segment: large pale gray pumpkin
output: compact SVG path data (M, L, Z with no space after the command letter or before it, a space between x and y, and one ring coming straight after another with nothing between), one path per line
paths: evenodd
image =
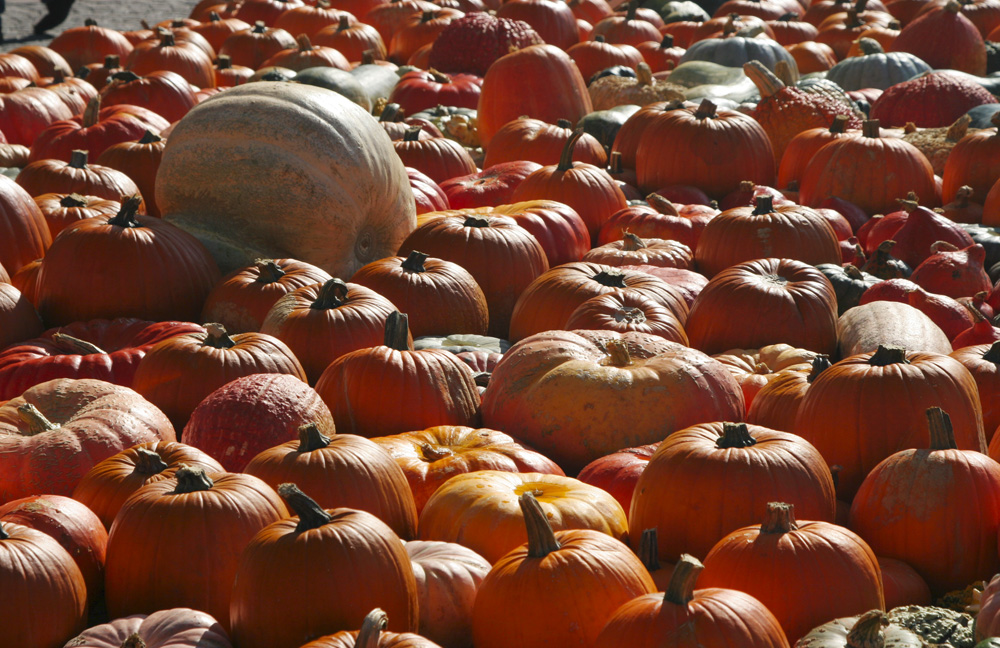
M415 206L405 169L384 130L364 110L335 92L314 86L274 82L260 82L227 89L196 106L173 128L156 179L156 198L165 219L191 232L207 246L224 272L253 263L255 258L294 258L318 265L335 276L350 277L359 266L396 253L401 242L416 227Z

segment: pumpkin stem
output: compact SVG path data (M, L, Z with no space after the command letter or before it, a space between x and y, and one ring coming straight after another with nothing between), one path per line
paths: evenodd
M807 378L807 382L811 384L818 378L821 373L832 366L832 363L828 355L824 354L819 354L812 359L810 375Z
M329 446L332 440L331 438L323 434L315 423L311 422L298 427L299 440L299 445L296 452L303 453L310 452L324 448Z
M108 224L126 228L131 228L140 227L141 225L137 220L136 216L138 208L142 201L141 195L132 195L123 200L120 209L115 216L108 220Z
M159 28L159 35L160 39L159 42L159 46L176 46L175 36L172 32L163 28Z
M930 450L940 450L957 449L957 445L955 440L950 416L939 407L931 407L926 409L925 413L928 421L930 434Z
M60 332L52 333L51 340L62 350L68 351L74 354L83 355L101 354L106 355L105 351L93 343Z
M969 127L971 123L971 118L968 114L964 114L950 125L946 134L946 139L953 142L957 142L963 138L968 132Z
M414 125L407 128L403 136L402 141L407 142L414 142L419 140L419 136L422 129L422 125Z
M608 355L608 364L617 367L625 367L633 363L626 343L619 339L612 339L607 342L606 347Z
M889 345L879 345L875 352L868 361L870 366L877 366L881 367L897 363L910 364L906 357L906 350L904 347Z
M90 27L98 26L98 22L94 19L92 18L89 18L85 19L85 26Z
M673 47L674 43L674 36L671 34L667 34L663 36L660 45L660 49L669 49Z
M625 17L625 22L628 22L634 20L637 14L637 10L642 0L631 0L628 5Z
M613 151L609 157L608 170L609 174L613 175L622 173L624 169L622 162L621 151Z
M365 616L354 644L354 648L378 648L380 640L381 633L387 628L388 618L387 614L381 609L375 608Z
M259 258L254 260L254 264L258 272L258 276L255 280L256 283L267 284L271 284L279 281L286 273L273 259L263 259Z
M408 315L394 310L387 318L385 326L384 339L384 345L392 349L399 351L405 351L409 350L408 338L409 334L408 327Z
M485 217L480 217L478 216L468 215L462 225L466 227L471 227L484 228L490 226L490 221Z
M519 498L519 503L526 526L528 541L528 558L542 558L559 549L561 545L556 538L544 512L533 493L529 491L521 494Z
M345 14L341 14L338 19L338 27L336 31L338 33L349 29L351 25L350 24L350 18Z
M332 516L320 507L314 500L304 493L294 483L283 483L278 486L276 490L291 511L300 518L295 530L300 533L321 527L333 520Z
M220 70L231 69L232 65L231 57L229 55L221 54L217 57L216 63L216 67Z
M638 556L645 567L651 573L660 569L661 567L658 556L658 532L656 527L643 530L641 536Z
M737 423L725 422L723 425L723 431L716 441L716 447L720 449L737 449L750 447L756 445L757 441L751 434L746 423Z
M138 633L133 633L127 637L122 644L120 648L146 648L147 646L146 642L140 637Z
M770 98L786 86L784 82L761 62L757 60L753 60L743 64L743 70L747 77L751 79L757 88L762 99Z
M647 247L644 241L636 235L626 230L623 235L623 250L628 251L636 251Z
M450 77L432 67L427 70L427 71L433 78L436 83L443 84L447 84L451 83Z
M636 307L620 307L612 314L617 323L626 322L632 325L636 325L644 323L646 319L645 313L640 309Z
M428 257L428 254L413 250L401 264L402 269L408 272L415 273L422 273L426 271L424 263Z
M609 267L598 272L599 273L591 278L606 287L617 288L627 288L625 281L623 272Z
M119 81L123 83L129 83L140 79L141 77L133 72L128 70L124 70L119 72L114 73L111 77L114 81Z
M72 193L62 197L60 200L60 206L67 208L75 208L84 207L88 204L84 196L76 193Z
M236 343L229 335L223 324L215 322L204 324L207 334L203 345L217 349L227 349L235 347Z
M395 122L400 120L402 116L401 106L397 103L393 102L394 103L387 103L382 110L379 116L379 121L384 122Z
M839 114L834 117L833 122L830 127L829 132L835 134L844 133L850 118L847 115Z
M947 252L954 252L959 250L959 248L951 242L938 240L931 244L930 248L932 253Z
M158 453L146 448L141 447L136 448L135 469L140 473L146 475L153 475L161 473L169 467L168 465Z
M60 426L53 423L48 420L37 407L29 403L25 403L17 408L17 412L20 419L28 425L28 430L21 435L26 436L34 436L41 433L58 429Z
M11 538L10 537L9 533L5 530L2 523L0 523L0 540L3 540Z
M252 29L252 33L257 34L262 34L266 32L266 26L264 22L258 20L257 22L256 20Z
M760 533L777 534L787 533L798 528L797 527L794 516L794 504L779 502L771 502L767 504L767 511L764 522L761 526Z
M439 446L426 443L421 443L419 446L423 457L433 462L452 456L454 453L450 449Z
M143 135L138 141L139 144L151 144L163 141L163 138L149 130L146 130Z
M88 151L84 150L72 150L69 166L78 169L85 169L88 163Z
M174 494L184 494L210 490L214 485L213 480L207 476L204 468L183 464L176 473L177 485L172 492Z
M755 206L754 210L752 212L753 215L760 215L769 214L774 212L773 203L773 196L767 194L763 194L756 197Z
M703 99L694 115L698 119L714 118L716 115L717 105L707 98Z
M651 68L646 62L639 63L635 69L636 73L636 77L638 85L643 86L653 85L654 81Z
M675 567L664 596L664 602L682 606L686 606L693 598L697 578L704 568L703 564L696 558L688 554L682 554L679 561Z
M844 267L844 272L851 280L859 280L864 278L862 271L853 264ZM859 254L858 251L861 245L855 245L855 254L863 260L863 253Z
M209 22L217 22L221 20L221 16L215 11L210 11L209 18Z
M995 341L983 356L983 360L995 364L1000 365L1000 341Z
M556 126L563 129L571 129L573 124L567 119L563 118L559 118L556 123Z
M668 199L656 193L651 193L644 198L650 206L656 211L661 214L676 216L680 215L675 205Z
M302 33L295 37L296 43L298 47L298 51L301 53L306 53L310 52L314 48L307 34Z
M101 99L100 95L97 95L89 101L83 113L82 120L82 128L89 128L97 124L101 107Z
M881 610L872 610L861 615L849 631L846 638L846 648L884 648L885 638L882 627L889 624L889 620Z
M573 161L572 159L576 142L585 134L582 128L574 131L564 146L560 158L556 171L564 172L573 168Z
M425 10L421 15L420 23L422 24L433 20L435 16L434 11L430 10Z
M956 193L953 203L957 208L964 208L969 206L970 199L974 193L974 189L968 185L962 185Z
M775 63L774 73L787 86L795 86L798 80L798 72L792 68L787 61L781 60Z
M313 309L317 309L326 310L340 307L346 303L348 292L348 288L345 282L338 278L333 278L325 283L320 290L315 301L309 306Z
M880 121L877 119L864 120L862 124L862 136L868 138L880 138Z
M363 52L361 62L362 65L370 65L375 63L376 59L376 51L373 49L368 49Z

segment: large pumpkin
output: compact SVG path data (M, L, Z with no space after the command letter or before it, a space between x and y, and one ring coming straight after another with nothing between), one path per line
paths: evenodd
M255 258L282 258L290 256L322 267L335 276L349 276L365 263L394 254L405 236L415 227L415 208L406 172L383 129L358 106L329 90L302 84L255 83L230 89L201 103L172 131L157 177L156 201L165 219L193 233L206 244L225 272L252 263Z

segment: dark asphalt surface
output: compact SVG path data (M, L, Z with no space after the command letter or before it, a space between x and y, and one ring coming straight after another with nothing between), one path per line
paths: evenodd
M93 18L101 25L120 30L140 29L142 19L151 24L167 19L187 17L196 0L76 0L68 17L64 23L50 32L49 36L41 38L33 35L33 27L46 12L46 6L38 0L6 0L6 10L2 17L4 42L0 47L0 51L8 51L24 44L44 45L64 29L83 25L86 18Z

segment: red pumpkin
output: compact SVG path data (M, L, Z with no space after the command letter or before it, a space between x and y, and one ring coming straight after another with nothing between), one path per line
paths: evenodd
M626 448L596 459L583 468L577 476L580 481L602 489L614 496L627 514L630 510L635 486L660 443L656 443L633 448Z
M441 189L446 195L451 208L460 209L490 206L494 207L511 203L513 192L520 183L530 174L542 166L538 163L527 161L513 161L489 166L484 163L482 171L467 176L452 178L440 184ZM550 258L550 266L557 265Z
M92 379L55 379L35 386L0 406L0 501L4 502L37 493L69 495L82 477L93 465L123 449L139 443L158 440L175 441L174 430L162 412L131 389Z

